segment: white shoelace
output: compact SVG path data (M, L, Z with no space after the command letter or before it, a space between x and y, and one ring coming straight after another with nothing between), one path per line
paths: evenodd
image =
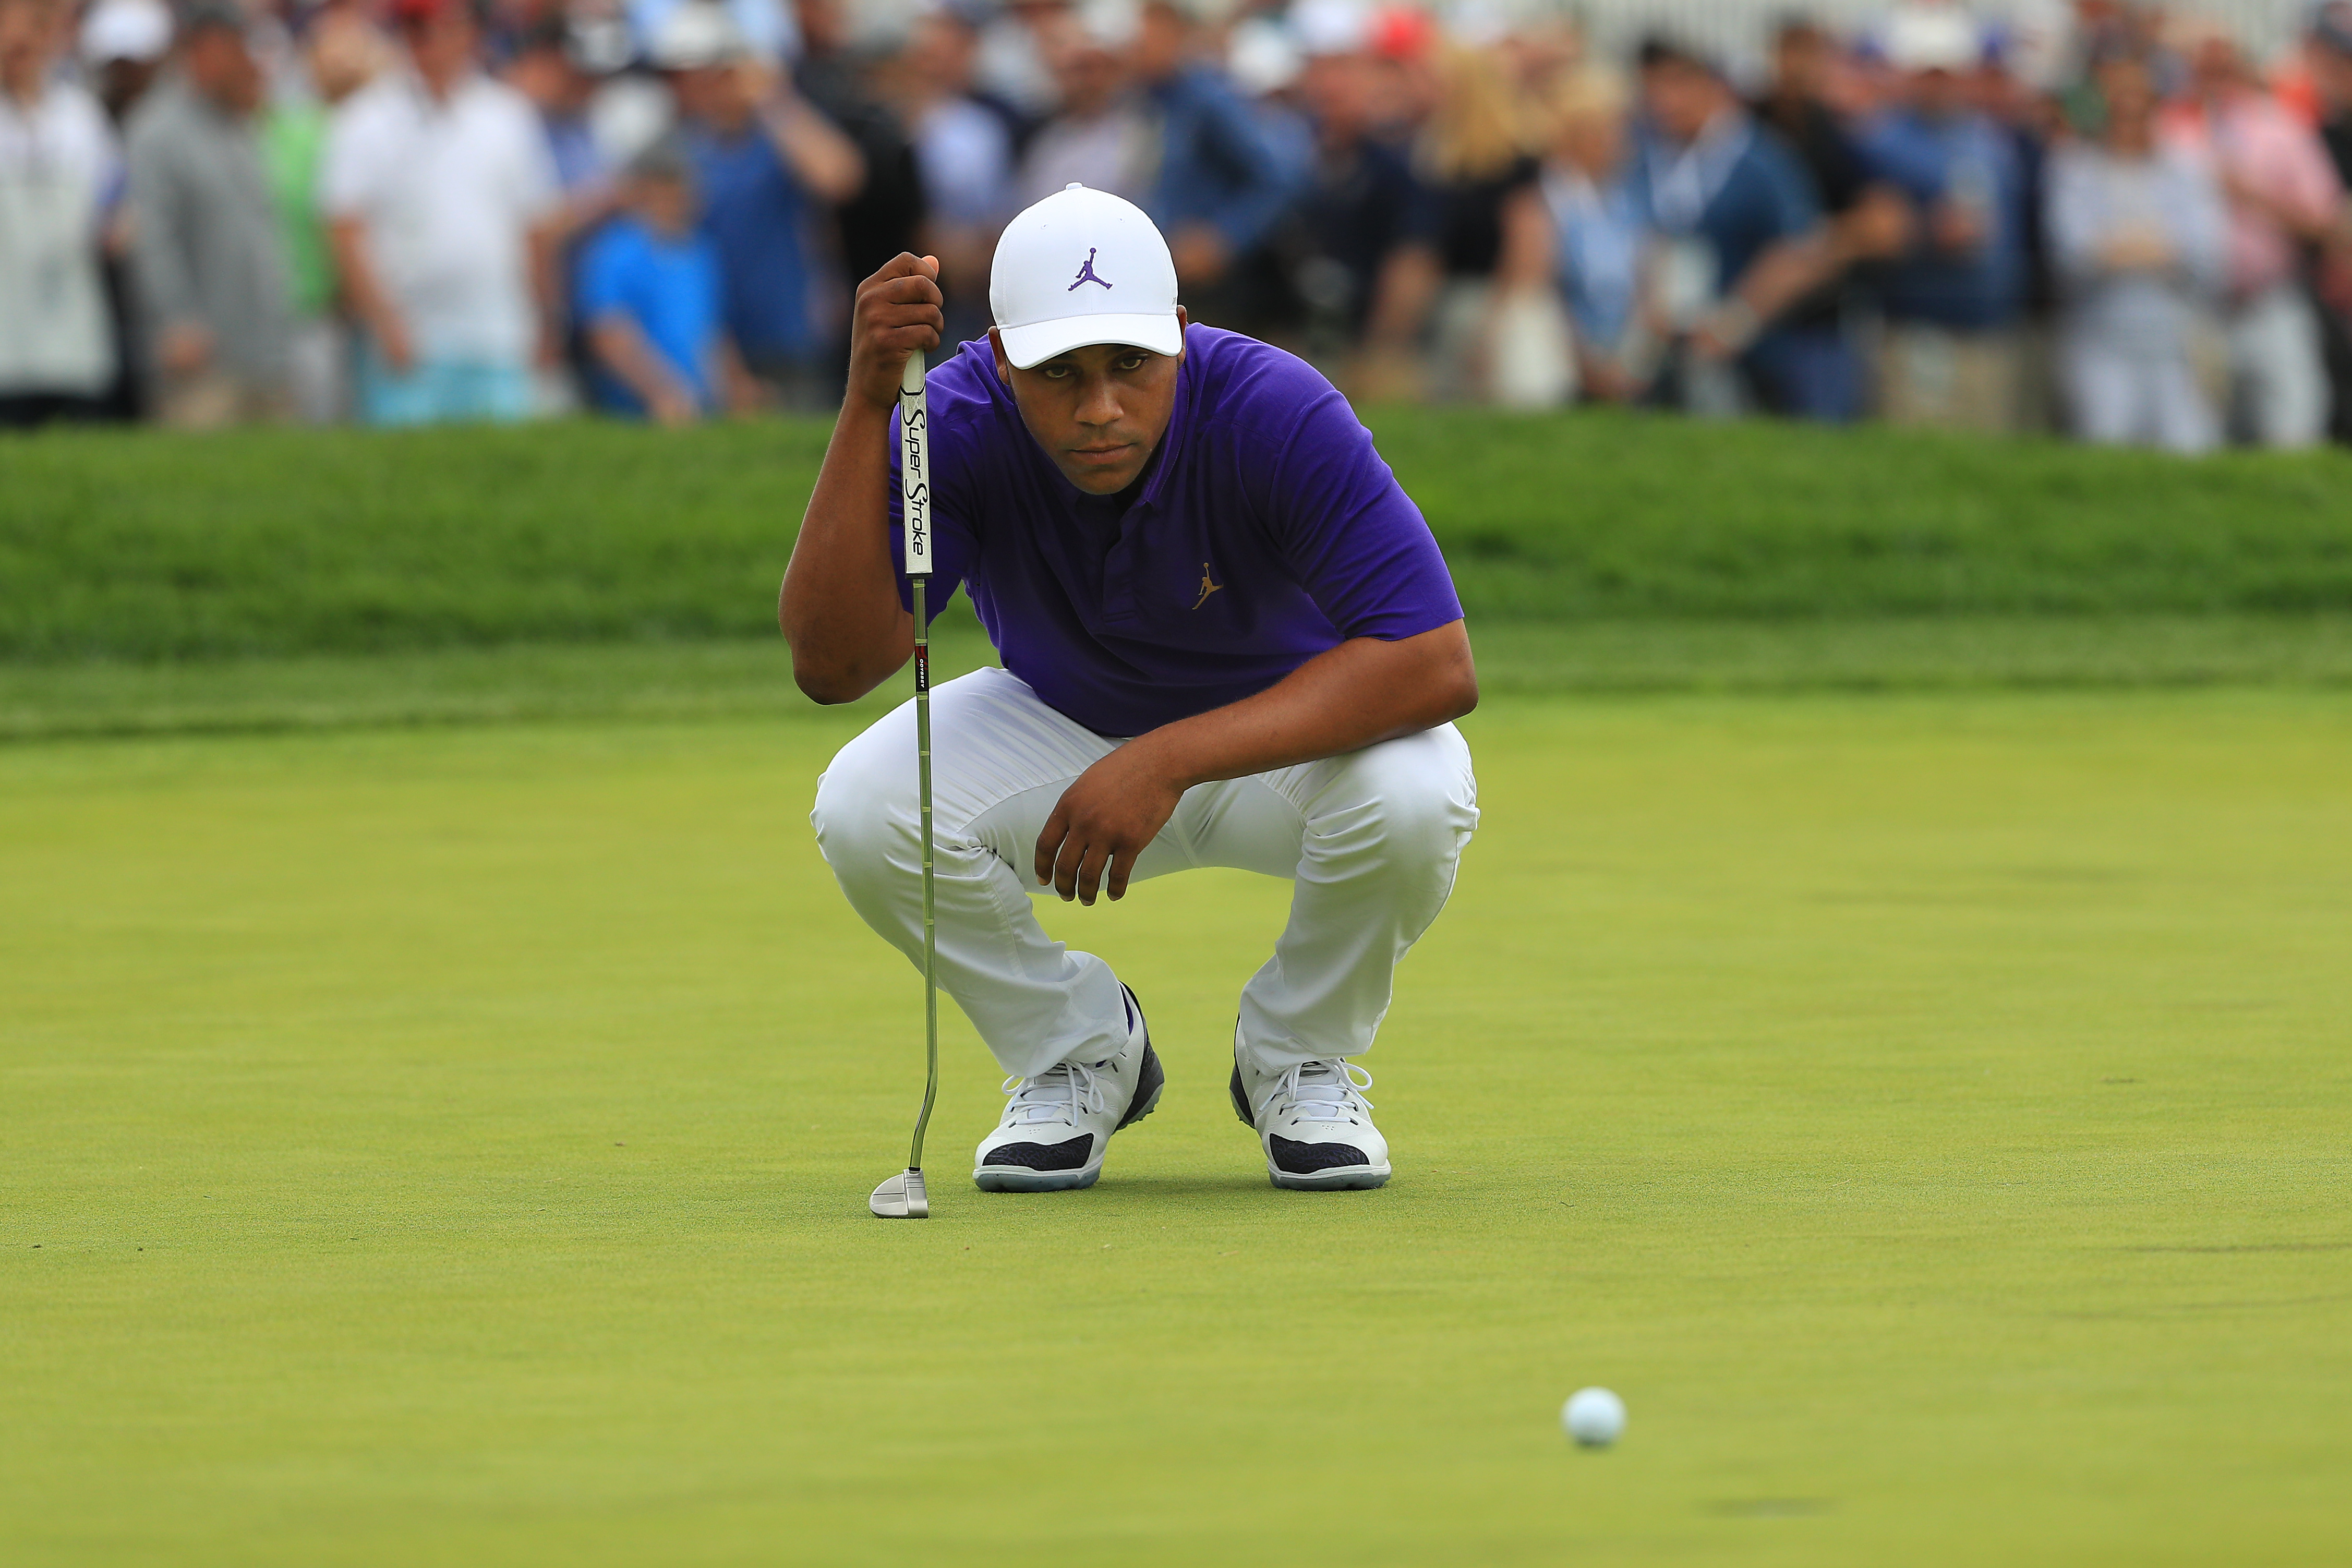
M1274 1091L1274 1103L1286 1104L1297 1121L1333 1121L1350 1120L1352 1111L1368 1115L1372 1106L1360 1092L1370 1088L1374 1080L1369 1070L1339 1058L1308 1060L1291 1068L1278 1079Z
M1081 1063L1062 1063L1033 1078L1008 1077L1000 1088L1011 1099L1004 1118L1005 1125L1032 1125L1058 1121L1074 1127L1078 1111L1100 1114L1108 1110L1108 1102L1095 1068Z

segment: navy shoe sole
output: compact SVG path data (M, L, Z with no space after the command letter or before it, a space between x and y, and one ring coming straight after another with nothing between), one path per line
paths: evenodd
M1391 1169L1365 1166L1339 1167L1307 1174L1296 1174L1280 1170L1265 1148L1263 1135L1259 1133L1262 1152L1266 1152L1269 1181L1276 1188L1297 1191L1373 1190L1391 1180ZM1228 1089L1237 1118L1255 1134L1258 1131L1251 1115L1238 1065L1234 1066Z
M1013 1165L980 1165L974 1172L975 1185L983 1192L1034 1194L1082 1190L1093 1186L1099 1178L1108 1139L1086 1165L1071 1171L1039 1171ZM1131 991L1122 986L1139 1021L1143 1021L1145 1037L1141 1059L1138 1068L1137 1090L1127 1112L1110 1131L1113 1135L1150 1115L1157 1107L1164 1091L1165 1073L1150 1043L1148 1022Z

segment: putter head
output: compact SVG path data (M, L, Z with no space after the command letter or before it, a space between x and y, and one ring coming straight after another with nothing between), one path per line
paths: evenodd
M909 1169L885 1181L874 1190L869 1200L870 1211L877 1217L928 1218L929 1214L924 1177L920 1170Z

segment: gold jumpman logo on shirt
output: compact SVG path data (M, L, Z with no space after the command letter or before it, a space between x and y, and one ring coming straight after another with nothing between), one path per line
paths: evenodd
M1210 563L1203 561L1203 574L1200 586L1200 597L1192 607L1195 610L1199 609L1212 594L1222 590L1223 585L1215 584L1212 579Z

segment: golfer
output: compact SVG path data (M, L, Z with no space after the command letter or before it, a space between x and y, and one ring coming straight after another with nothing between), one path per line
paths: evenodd
M1439 913L1477 817L1471 757L1453 721L1475 705L1475 674L1460 605L1433 537L1339 393L1298 358L1246 337L1187 322L1166 241L1139 207L1076 184L1016 216L994 252L991 329L929 374L935 605L963 584L1003 661L933 691L937 977L1010 1076L1002 1122L978 1144L974 1181L985 1191L1037 1192L1087 1187L1097 1179L1111 1135L1152 1110L1164 1080L1139 1005L1103 960L1050 939L1027 895L1119 899L1133 880L1203 866L1245 868L1295 883L1287 926L1239 1000L1231 1096L1280 1187L1376 1188L1391 1172L1359 1065L1391 1001L1393 967ZM801 689L821 703L856 700L905 666L914 634L899 554L894 412L908 355L938 345L943 320L935 259L900 255L857 289L847 395L781 591L780 616ZM813 819L823 852L856 913L919 966L922 953L917 755L911 702L844 747L820 781Z

